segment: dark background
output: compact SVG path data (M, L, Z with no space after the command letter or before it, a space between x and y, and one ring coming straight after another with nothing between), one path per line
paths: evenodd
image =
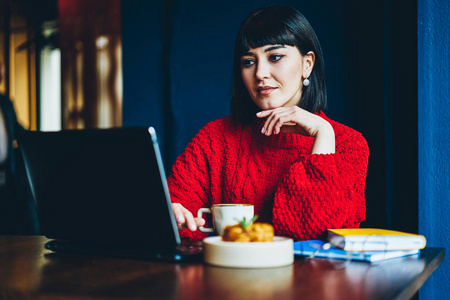
M411 1L237 1L173 1L122 1L122 33L124 89L123 116L123 126L155 126L162 142L167 173L170 173L171 165L192 138L207 122L228 115L231 91L232 65L234 40L241 22L254 9L275 4L287 4L299 10L310 22L315 30L323 48L329 105L326 115L361 132L367 140L370 148L370 157L366 189L367 219L362 226L397 229L417 233L417 210L417 1Z

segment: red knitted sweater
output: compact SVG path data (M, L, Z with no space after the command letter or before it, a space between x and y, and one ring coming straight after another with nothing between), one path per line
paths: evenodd
M268 137L260 133L265 120L257 120L250 125L244 125L228 116L208 123L193 139L182 154L177 158L168 181L172 202L181 204L196 216L198 209L218 203L246 203L253 204L259 221L273 223L276 235L292 237L296 240L302 240L320 238L327 228L347 228L358 227L365 218L365 183L369 152L366 140L359 132L329 119L322 113L318 113L334 127L336 142L336 154L311 154L313 138L293 133L273 135ZM207 235L199 231L192 232L186 229L181 231L181 236L193 239L203 239Z

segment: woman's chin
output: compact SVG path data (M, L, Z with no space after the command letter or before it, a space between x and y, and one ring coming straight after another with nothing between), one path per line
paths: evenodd
M258 107L262 110L270 110L282 107L281 105L274 104L270 103L266 103L262 105L258 105Z

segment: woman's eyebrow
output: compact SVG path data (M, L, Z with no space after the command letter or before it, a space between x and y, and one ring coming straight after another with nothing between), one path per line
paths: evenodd
M286 48L285 45L274 45L276 46L272 46L265 49L264 52L270 52L270 51L282 48ZM254 56L254 53L250 52L252 51L248 51L246 52L241 54L241 58L243 56Z
M270 52L270 51L282 48L287 48L283 45L274 45L276 46L272 46L265 49L264 52Z
M244 53L243 54L242 52L241 57L244 56L253 56L255 55L251 52L249 51Z

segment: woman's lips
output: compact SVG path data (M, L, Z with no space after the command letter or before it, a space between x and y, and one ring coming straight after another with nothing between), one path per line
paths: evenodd
M260 94L263 95L267 95L271 93L278 88L274 87L266 86L261 86L263 87L257 87L256 91Z

